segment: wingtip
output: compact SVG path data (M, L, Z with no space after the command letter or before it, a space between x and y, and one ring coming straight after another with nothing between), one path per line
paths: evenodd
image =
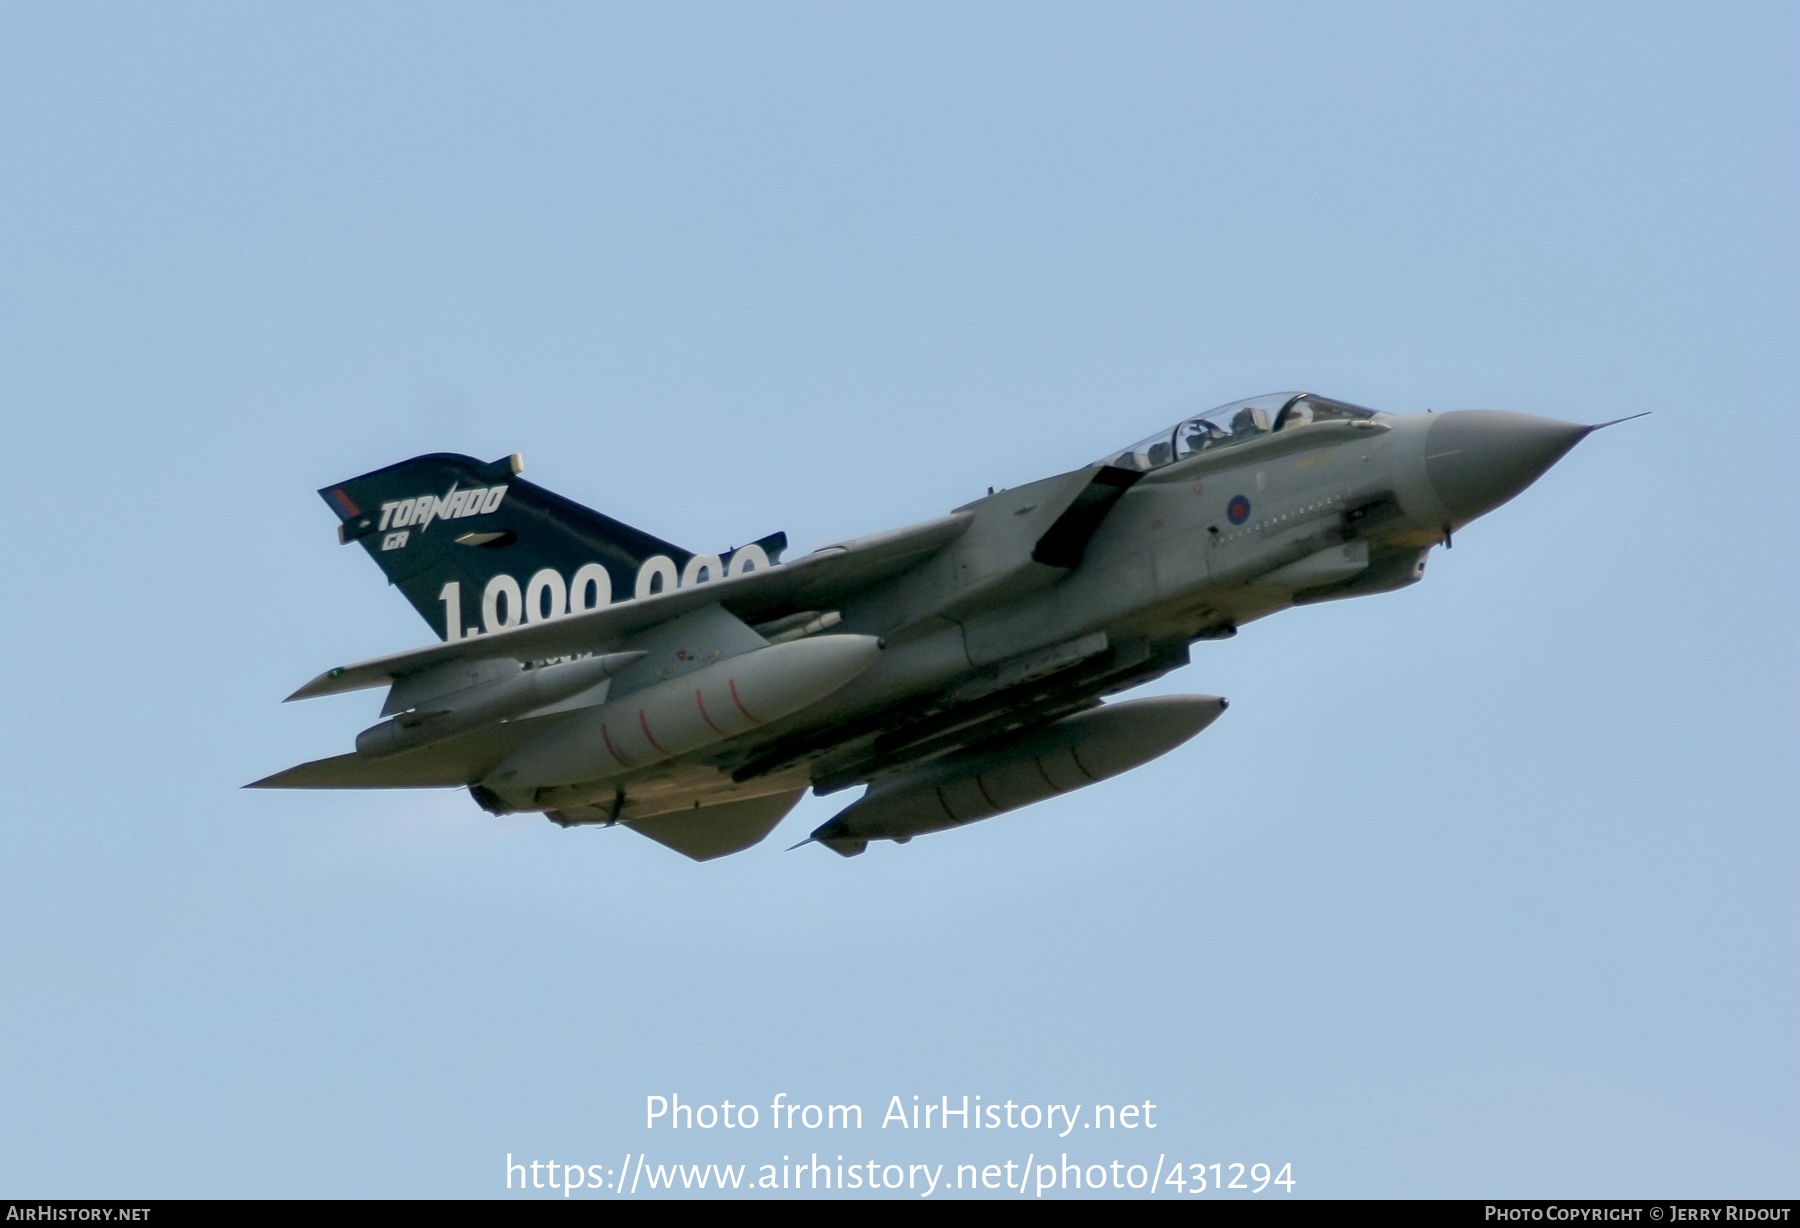
M342 668L336 668L314 677L286 697L282 702L286 703L312 698L331 693L331 683L345 672Z

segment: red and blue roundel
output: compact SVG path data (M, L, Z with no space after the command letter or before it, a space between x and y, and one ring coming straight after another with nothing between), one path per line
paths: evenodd
M1226 509L1228 518L1233 525L1241 525L1245 523L1250 515L1251 505L1249 500L1244 495L1239 495L1232 498L1229 502Z

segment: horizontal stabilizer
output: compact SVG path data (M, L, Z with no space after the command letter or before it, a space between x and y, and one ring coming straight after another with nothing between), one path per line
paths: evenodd
M440 742L380 758L353 753L307 762L250 783L246 788L293 789L444 788L462 787L479 780L519 747L566 719L567 713L534 716L485 726Z
M447 774L439 764L433 764L421 770L419 764L395 758L375 759L353 753L307 762L258 780L243 787L271 789L350 789L455 787L465 783Z

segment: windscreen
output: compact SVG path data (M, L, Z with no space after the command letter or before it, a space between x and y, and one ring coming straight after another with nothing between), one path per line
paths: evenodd
M1376 418L1377 411L1308 393L1283 392L1263 395L1221 406L1143 439L1107 462L1113 466L1145 472L1198 453L1239 444L1282 430L1295 429L1321 422Z

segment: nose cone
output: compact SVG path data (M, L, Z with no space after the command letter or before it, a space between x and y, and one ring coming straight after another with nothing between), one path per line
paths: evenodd
M1467 522L1496 508L1529 486L1590 432L1590 427L1512 412L1480 410L1438 414L1425 439L1427 476L1440 499L1459 522Z

